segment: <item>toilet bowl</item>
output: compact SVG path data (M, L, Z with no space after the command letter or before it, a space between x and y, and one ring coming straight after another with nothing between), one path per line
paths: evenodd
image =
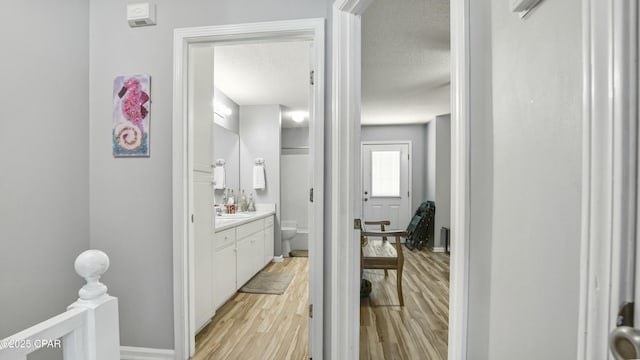
M294 239L297 233L297 225L295 221L282 221L281 231L282 245L282 251L284 256L289 258L291 249L291 240Z

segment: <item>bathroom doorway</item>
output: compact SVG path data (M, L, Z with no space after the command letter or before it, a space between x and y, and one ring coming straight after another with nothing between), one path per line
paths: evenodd
M188 95L192 79L189 75L190 51L194 48L212 46L214 55L216 47L229 49L238 44L257 47L270 44L304 43L308 49L309 66L308 105L308 146L309 168L300 172L309 175L308 191L316 194L304 202L308 210L309 255L308 262L308 285L304 285L310 301L302 305L304 315L308 317L308 350L305 356L322 358L323 280L322 255L323 193L324 163L323 152L324 124L324 19L307 19L303 20L178 29L174 33L174 202L174 293L176 353L180 359L186 359L195 354L195 334L199 327L194 314L195 286L194 274L197 270L193 259L200 254L194 247L194 220L209 219L193 213L195 185L191 182L197 137L202 135L189 112L190 100ZM274 261L279 261L284 254L280 240L280 184L267 176L265 190L262 195L270 194L269 201L274 204ZM249 157L251 161L261 159L266 168L280 169L280 139L268 137L277 147L277 158L263 157L254 151ZM275 106L283 121L290 119L299 110L283 106ZM271 92L283 85L275 80ZM240 140L240 164L243 160L242 140ZM261 198L257 191L254 194L257 206ZM264 137L264 133L258 131L254 140ZM211 92L215 83L215 76L211 76ZM217 160L212 156L210 161L212 169ZM216 137L212 133L211 140L215 148ZM248 148L255 141L247 141ZM290 342L291 339L272 340ZM243 170L239 176L242 185ZM238 137L242 138L242 128ZM213 118L215 111L210 111ZM211 197L215 193L212 188Z

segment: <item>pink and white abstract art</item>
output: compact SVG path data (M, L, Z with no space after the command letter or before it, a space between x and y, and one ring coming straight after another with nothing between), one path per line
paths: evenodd
M150 153L149 150L149 129L150 79L150 75L133 75L129 76L119 76L114 79L113 98L113 126L112 131L113 157L148 157Z

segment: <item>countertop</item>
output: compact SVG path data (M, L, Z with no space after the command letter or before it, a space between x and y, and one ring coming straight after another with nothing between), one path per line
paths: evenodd
M218 216L215 216L215 232L219 232L251 222L257 220L276 214L274 210L259 210L254 212L247 212L237 213L242 215L246 214L251 216L247 217L233 218L222 218Z

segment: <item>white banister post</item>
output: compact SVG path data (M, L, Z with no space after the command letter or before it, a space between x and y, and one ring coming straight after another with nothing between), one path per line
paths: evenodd
M116 360L120 358L119 323L117 298L108 295L106 286L99 281L100 277L106 272L109 266L109 258L105 253L99 250L87 250L77 257L74 264L76 272L88 282L79 291L79 299L68 307L68 309L77 308L87 309L86 326L82 334L78 333L72 333L65 337L63 348L68 349L65 353L65 360ZM79 355L74 351L81 348L84 355ZM80 345L80 341L84 343L84 346Z

